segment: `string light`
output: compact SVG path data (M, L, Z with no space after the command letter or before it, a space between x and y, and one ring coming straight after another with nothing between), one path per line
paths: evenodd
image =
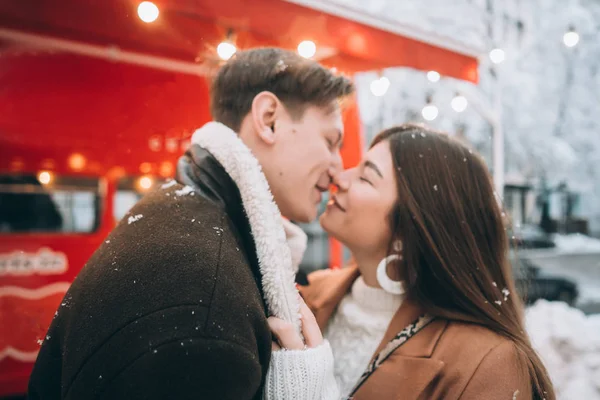
M51 172L47 171L41 171L38 175L38 180L41 184L46 185L50 184L52 180L53 177Z
M298 45L297 50L300 55L305 58L312 58L316 53L316 44L312 41L308 40L304 40L306 41L303 41Z
M452 99L451 104L453 110L459 113L465 111L468 105L468 101L467 100L464 96L458 94Z
M568 47L573 47L577 45L580 39L579 34L575 31L574 27L571 26L568 31L564 34L563 39L564 44Z
M496 49L491 50L489 54L490 59L493 63L497 64L502 63L505 59L505 51L499 48L494 48Z
M152 187L153 183L153 179L147 176L144 176L139 179L139 185L141 189L146 190L150 189Z
M223 41L218 45L217 49L217 53L221 59L226 60L228 60L236 53L237 49L235 45L228 41Z
M439 113L438 109L435 105L431 104L427 104L422 110L422 115L424 119L428 121L432 121L436 119Z
M150 23L156 21L160 13L159 8L153 3L149 1L144 1L138 5L137 12L139 17L143 22Z
M379 78L372 81L370 85L370 89L373 95L377 97L379 97L384 96L388 89L389 89L390 83L389 79L388 78L384 76L380 76Z
M432 70L432 71L427 72L427 78L429 81L434 83L439 81L441 77L439 73L436 71Z

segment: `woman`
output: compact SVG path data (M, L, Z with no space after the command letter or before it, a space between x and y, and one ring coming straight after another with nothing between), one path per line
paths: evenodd
M377 136L361 165L346 172L320 221L324 230L351 249L355 265L336 271L319 271L309 275L309 285L300 289L307 305L302 307L303 339L285 322L271 317L270 324L278 345L288 350L274 351L265 391L266 399L350 398L357 399L555 399L552 384L540 359L532 348L524 327L523 306L516 293L508 258L508 242L501 211L486 167L480 157L449 137L416 125L406 125L386 130ZM328 340L323 342L320 329Z

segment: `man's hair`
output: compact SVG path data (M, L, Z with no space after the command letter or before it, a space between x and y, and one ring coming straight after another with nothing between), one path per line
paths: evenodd
M325 106L352 93L355 87L350 79L336 74L313 60L303 58L294 52L277 48L258 48L236 53L219 71L212 85L211 98L211 111L213 119L226 125L237 132L240 128L243 120L250 111L254 97L261 92L268 91L277 96L294 118L301 118L307 106Z

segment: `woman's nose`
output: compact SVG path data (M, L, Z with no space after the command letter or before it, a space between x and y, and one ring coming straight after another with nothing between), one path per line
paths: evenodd
M332 185L334 185L335 189L341 191L348 191L350 187L351 183L351 179L350 170L345 170L347 171L342 171L336 174L332 175Z

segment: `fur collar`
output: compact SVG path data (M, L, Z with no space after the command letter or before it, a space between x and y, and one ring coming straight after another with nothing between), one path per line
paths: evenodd
M192 143L203 147L213 155L236 184L240 192L244 208L249 220L256 247L265 300L270 313L274 316L292 323L300 331L298 292L295 283L291 256L283 226L281 213L274 201L268 183L259 163L250 150L233 130L218 122L209 122L193 134Z

